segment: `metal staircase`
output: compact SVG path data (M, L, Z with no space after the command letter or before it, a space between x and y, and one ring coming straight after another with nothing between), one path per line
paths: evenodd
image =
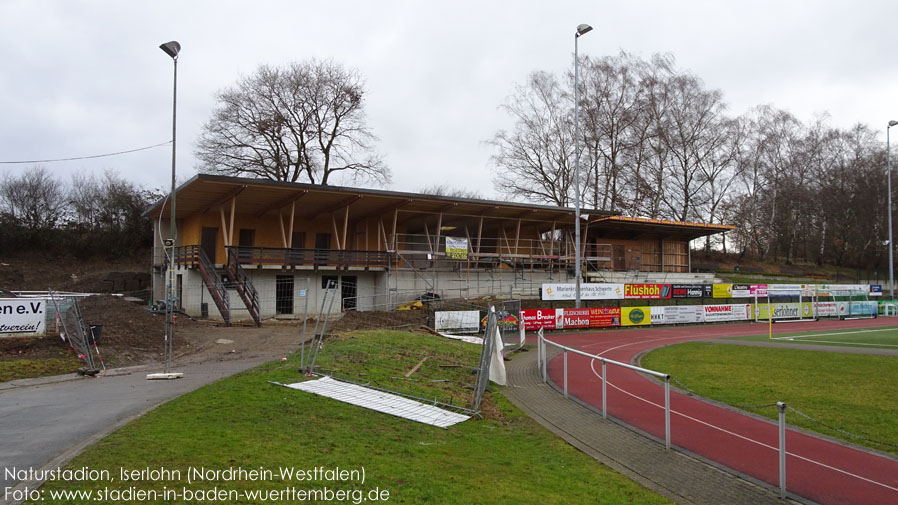
M230 310L230 303L229 294L221 279L217 273L213 264L200 246L188 246L187 249L193 255L194 263L197 266L205 285L213 299L227 327L231 325Z
M227 272L233 282L233 286L241 298L256 326L261 326L260 301L258 292L237 259L237 255L229 249L227 256Z

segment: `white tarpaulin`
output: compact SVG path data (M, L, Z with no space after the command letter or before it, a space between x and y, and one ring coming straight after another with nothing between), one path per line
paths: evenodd
M494 343L489 371L489 380L497 384L504 386L507 384L506 373L504 362L504 345L500 335L497 333Z
M342 382L329 377L324 377L319 379L283 385L287 387L331 398L343 402L391 415L439 427L445 428L466 420L470 417L396 395L353 384Z

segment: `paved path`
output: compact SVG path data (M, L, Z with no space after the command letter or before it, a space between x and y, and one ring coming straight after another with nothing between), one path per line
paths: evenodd
M822 503L898 504L898 460L892 456L879 454L789 429L786 436L787 460L787 488L796 496ZM778 482L778 436L775 424L688 396L671 392L671 425L672 443L680 448L725 465L740 474L776 486ZM640 354L656 347L684 341L758 333L756 325L728 325L712 327L691 327L555 336L553 340L618 361L631 362ZM609 367L608 392L609 413L619 420L660 438L664 437L663 390L659 384L631 371ZM595 361L576 355L569 355L569 391L582 401L595 406L601 406L601 366ZM881 318L877 321L825 321L805 324L806 331L894 324ZM563 365L561 359L550 360L549 375L557 384L563 383ZM794 332L797 328L784 326L776 332Z
M724 504L743 505L784 504L778 494L769 489L722 470L714 465L674 450L666 451L663 444L623 426L574 401L564 399L560 393L542 382L537 370L535 351L516 354L507 365L509 385L503 393L523 411L574 446L619 472L652 490L683 504L716 505Z
M212 382L276 358L282 353L272 352L247 357L176 366L172 370L185 373L183 378L174 380L146 380L146 374L161 371L154 367L99 378L74 378L67 376L38 380L17 381L4 384L0 392L0 491L9 486L34 488L35 483L17 478L8 479L5 469L28 470L62 466L86 447L132 420L162 403ZM4 495L0 492L0 503L4 503Z

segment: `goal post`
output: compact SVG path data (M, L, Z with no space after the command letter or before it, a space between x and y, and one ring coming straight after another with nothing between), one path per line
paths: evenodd
M805 322L816 321L818 317L817 308L817 297L816 290L805 287L803 288L770 288L755 293L755 322L767 321L771 324L785 322Z

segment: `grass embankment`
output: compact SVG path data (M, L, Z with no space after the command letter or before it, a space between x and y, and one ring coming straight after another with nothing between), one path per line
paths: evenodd
M651 369L663 370L699 395L735 406L768 404L780 401L824 423L869 439L892 444L885 445L855 438L787 412L787 423L831 436L898 455L898 408L894 400L894 386L898 381L898 357L834 353L775 348L764 348L702 343L685 343L656 349L642 358L641 365ZM751 411L773 419L777 417L777 408L751 409Z
M98 443L71 462L70 468L108 469L115 482L48 482L43 497L60 488L98 491L104 488L174 489L265 490L280 492L287 488L348 490L368 493L378 488L389 492L389 503L490 504L671 503L587 457L522 414L499 394L488 394L484 401L485 420L472 419L444 430L269 384L265 381L294 382L302 379L296 371L298 357L292 356L288 361L271 363L210 385L165 404ZM425 397L462 404L470 398L471 368L477 364L480 347L431 336L399 332L359 332L356 336L327 341L317 363L337 374ZM217 480L187 484L185 475L189 467L271 469L276 475L271 481ZM280 467L365 470L365 482L302 481L277 476ZM120 468L180 470L182 478L153 481L120 482ZM403 376L427 355L427 359L408 381ZM240 503L269 503L262 499L251 499L242 494ZM309 501L315 503L339 503L335 501ZM180 497L170 503L188 502Z
M14 380L73 373L83 366L81 361L73 357L65 358L24 359L16 360L0 360L0 382L5 382Z

